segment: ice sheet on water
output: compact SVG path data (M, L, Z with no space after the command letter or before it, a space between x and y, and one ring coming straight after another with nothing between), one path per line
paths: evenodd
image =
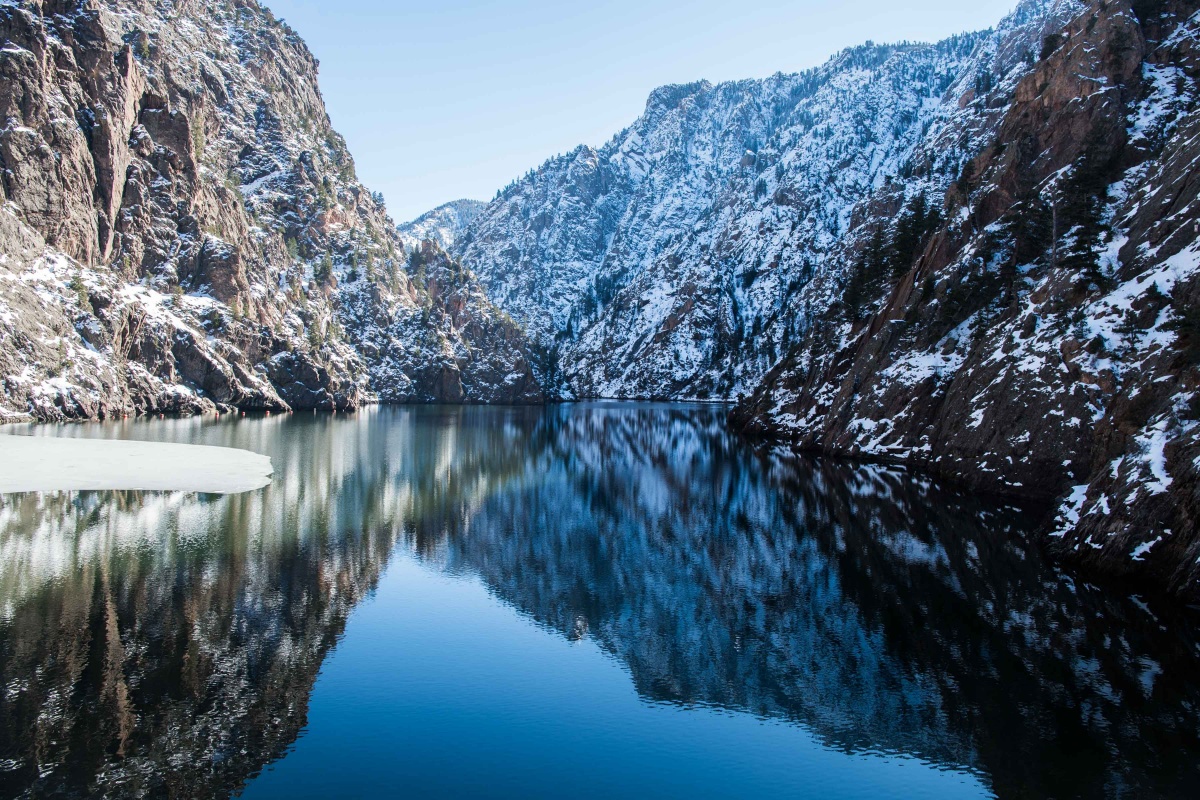
M99 439L60 438L49 436L26 436L0 433L0 493L43 491L129 490L180 491L220 494L240 493L260 488L270 483L273 469L270 457L240 449L168 443Z

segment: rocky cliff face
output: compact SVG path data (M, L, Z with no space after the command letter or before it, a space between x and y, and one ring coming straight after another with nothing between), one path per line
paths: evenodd
M445 377L462 360L446 359L446 352L481 349L517 358L495 369L520 372L523 344L487 342L494 310L465 274L456 313L422 329L430 287L413 283L401 241L382 204L359 183L343 140L331 129L317 85L317 63L297 35L253 1L155 3L148 0L23 0L0 3L0 202L0 373L6 377L0 407L5 416L51 419L163 411L206 412L221 408L349 408L394 391L394 382L417 385L408 393L432 399L493 400L480 383ZM391 325L394 337L370 344L405 349L402 360L361 346L353 337L366 315ZM506 328L502 335L516 341L521 334Z
M837 248L867 215L892 215L899 185L944 187L991 137L1002 112L996 99L969 103L962 98L985 86L1012 89L1031 69L1044 35L1061 27L1080 6L1067 2L1027 2L995 31L959 36L934 45L865 46L844 52L816 70L757 81L661 87L651 95L644 116L599 150L584 147L549 162L503 191L455 243L453 251L480 276L495 301L525 326L546 354L547 380L569 396L730 397L749 391L811 322L817 311L796 304L802 289L818 274L838 270ZM893 187L882 206L869 204L885 187ZM937 131L944 133L937 148L923 147Z
M1092 4L1044 42L1037 65L1017 81L961 98L965 108L979 103L1001 111L995 131L947 189L930 195L932 211L912 203L911 189L878 193L871 201L881 207L910 203L899 217L864 216L838 252L845 267L805 289L810 307L825 309L735 416L750 428L785 436L810 449L907 461L989 491L1059 498L1062 504L1046 535L1065 558L1113 575L1151 582L1190 598L1200 597L1197 370L1200 233L1195 199L1200 187L1196 105L1200 97L1200 19L1192 2L1110 2ZM940 140L936 135L918 151L931 163Z
M544 395L534 372L534 363L524 330L489 300L474 277L433 242L426 239L410 253L406 274L412 288L410 304L389 303L379 284L363 280L342 290L342 317L347 335L367 362L377 394L381 401L402 403L479 402L518 404L543 402Z

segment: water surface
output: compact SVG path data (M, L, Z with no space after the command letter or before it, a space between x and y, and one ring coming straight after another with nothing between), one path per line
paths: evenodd
M235 496L126 492L6 495L0 502L0 789L5 796L354 797L391 796L781 796L827 798L918 797L1189 797L1200 782L1200 653L1189 619L1079 582L1051 568L1027 539L1035 519L1018 509L979 500L900 470L757 453L726 431L720 406L577 404L544 409L380 408L353 415L202 419L31 428L35 434L138 439L240 447L272 456L276 476L267 488Z

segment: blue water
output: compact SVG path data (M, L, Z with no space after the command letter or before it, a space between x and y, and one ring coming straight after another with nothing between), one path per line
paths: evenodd
M1192 620L1153 602L1082 582L1050 565L1035 545L1039 512L973 496L900 469L808 459L748 444L728 431L722 406L574 404L547 408L378 408L351 415L295 415L33 427L36 435L119 437L243 447L272 456L276 472L270 487L237 496L108 492L7 495L0 504L0 795L18 797L692 797L1190 797L1200 782L1200 658Z
M402 557L388 569L375 596L355 612L342 644L326 664L313 692L308 727L292 753L251 785L246 797L387 796L395 792L432 796L463 794L511 797L561 793L579 797L741 795L857 798L902 797L986 797L989 793L980 778L963 769L941 767L899 754L848 753L826 747L802 726L701 705L648 702L635 691L628 669L587 639L572 642L546 630L495 598L477 579L444 575L412 558Z

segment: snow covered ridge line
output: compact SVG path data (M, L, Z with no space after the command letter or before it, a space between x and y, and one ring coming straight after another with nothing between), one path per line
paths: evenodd
M220 494L244 493L270 484L273 471L271 459L266 456L235 448L105 439L61 438L49 436L29 436L0 432L0 493L120 490L175 491Z
M462 234L477 217L486 204L480 200L460 199L442 205L424 214L412 221L397 226L400 239L410 251L426 240L432 241L445 250L450 250Z

